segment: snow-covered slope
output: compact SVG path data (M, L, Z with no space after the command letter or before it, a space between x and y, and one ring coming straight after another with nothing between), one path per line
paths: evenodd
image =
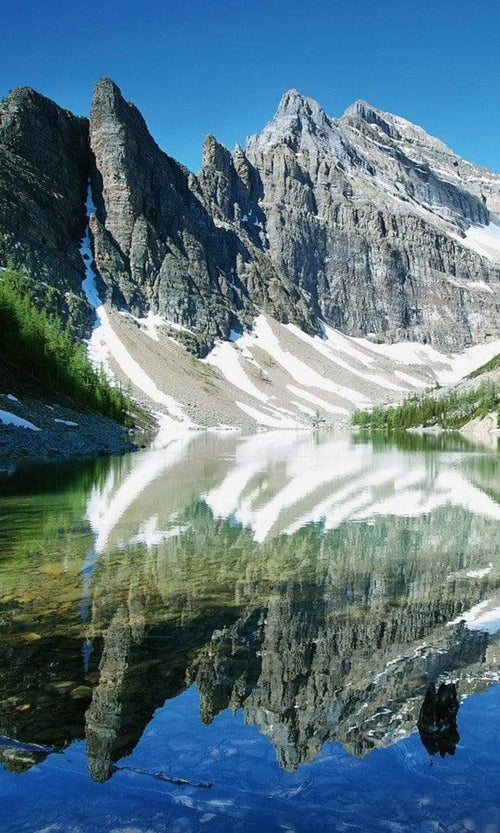
M294 325L283 325L265 315L258 316L250 333L232 333L232 341L219 341L204 361L196 359L175 340L173 330L159 318L139 319L106 307L99 307L99 320L91 340L91 355L95 363L101 363L147 407L156 414L160 425L176 435L199 427L222 427L299 429L311 427L319 421L328 424L346 422L352 410L378 403L399 401L409 393L456 381L500 352L500 341L479 345L456 355L446 356L429 346L408 342L390 345L373 343L367 339L349 337L325 325L322 338L309 336Z

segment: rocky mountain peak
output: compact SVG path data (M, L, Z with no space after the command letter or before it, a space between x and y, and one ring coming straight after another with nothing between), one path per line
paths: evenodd
M203 142L202 153L202 168L212 167L228 175L231 165L231 154L212 134L208 134Z
M266 125L260 134L249 137L246 148L253 150L259 147L275 145L281 143L286 144L296 150L300 144L302 137L315 136L325 138L335 131L334 123L327 115L319 103L313 99L303 96L296 89L291 89L282 96L275 114L271 121Z
M103 103L107 102L112 105L116 105L116 103L123 99L120 89L111 78L103 77L96 82L94 89L93 100L95 102L99 101Z
M400 139L401 135L394 123L387 119L387 114L373 107L367 102L363 100L359 100L346 109L342 119L349 121L361 120L365 123L375 125L381 129L384 133L394 139Z
M303 115L304 113L323 112L322 108L316 100L302 95L297 89L293 88L284 93L280 100L278 107L277 114L284 113Z
M190 331L196 351L205 352L217 336L225 337L234 326L248 326L257 312L265 311L282 322L291 322L317 333L321 320L352 336L372 334L389 341L420 340L453 350L497 336L500 250L496 237L500 212L500 177L461 159L443 144L412 123L358 100L339 119L329 117L319 103L291 88L282 96L276 113L260 133L249 138L244 150L238 144L232 153L210 135L204 140L202 169L195 177L157 146L137 108L125 100L117 84L105 77L96 83L88 124L27 87L12 92L0 106L0 224L6 256L27 264L38 279L80 292L83 267L78 247L85 228L85 202L89 173L96 210L90 221L94 259L106 302L140 315L151 309Z

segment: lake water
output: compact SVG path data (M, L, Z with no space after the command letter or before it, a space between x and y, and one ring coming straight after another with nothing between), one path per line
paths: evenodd
M500 455L451 437L359 438L275 432L249 437L206 433L121 458L27 469L0 479L0 830L56 833L186 833L190 831L360 831L447 833L500 830ZM444 682L457 688L460 704L457 717L420 730L416 726L427 690Z

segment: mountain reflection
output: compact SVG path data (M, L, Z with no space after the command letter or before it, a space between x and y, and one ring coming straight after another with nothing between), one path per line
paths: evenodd
M86 737L89 772L96 782L108 779L117 761L132 752L155 710L194 683L200 695L200 720L209 724L222 709L242 709L246 723L257 726L273 745L281 767L291 770L313 758L326 742L337 741L356 757L393 743L419 728L425 748L451 751L453 726L437 740L421 712L426 692L455 684L459 698L486 689L499 675L499 549L498 457L471 452L463 442L447 441L404 449L384 440L379 445L329 437L274 433L250 438L201 436L138 454L46 475L34 485L31 471L3 485L0 578L0 736L62 749L75 739ZM39 761L41 752L0 747L0 762L17 772ZM22 510L22 524L11 521Z

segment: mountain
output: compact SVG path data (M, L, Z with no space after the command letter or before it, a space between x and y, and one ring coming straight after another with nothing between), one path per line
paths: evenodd
M21 88L13 91L0 105L0 259L17 267L27 267L38 280L41 300L50 311L58 311L65 320L69 320L77 333L89 332L94 316L84 297L81 286L85 273L79 249L85 226L85 198L89 165L88 120L74 116L31 89Z
M273 424L296 424L315 413L342 413L366 401L381 401L436 380L435 365L446 366L446 355L478 344L486 347L477 364L494 356L493 340L500 338L500 176L461 159L442 143L411 123L358 101L338 119L329 117L318 103L291 89L283 96L273 119L256 135L230 152L211 135L204 140L202 169L195 175L158 148L137 108L125 100L114 82L103 78L96 84L89 120L76 117L26 87L12 91L0 106L0 259L27 266L40 284L41 302L60 313L79 337L90 335L97 305L100 332L93 336L94 358L147 399L171 413L168 401L173 360L189 370L188 353L207 358L213 369L207 388L222 383L228 408L212 402L207 411L220 411L231 424L256 423L254 403L277 399L260 423ZM327 349L327 389L341 397L324 405L324 397L313 391L308 404L299 409L289 398L299 380L282 361L278 377L241 338L258 337L255 322L263 321L279 337L283 352L290 352L290 331L296 340L313 339L315 350L293 356L312 368ZM342 391L356 387L367 363L346 367L345 354L356 348L343 338L370 339L362 350L380 347L376 364L397 378L408 355L417 356L417 379L380 384L372 378L346 407ZM148 384L138 384L128 361L116 361L118 338L130 345L142 330L160 344L128 350L149 378ZM250 378L251 400L235 407L235 380L242 368ZM191 391L176 398L191 421L199 422ZM387 354L384 343L416 342L425 345L424 354L409 345ZM198 375L210 376L206 366L197 365ZM332 369L330 352L340 359ZM215 422L204 412L203 425Z
M282 99L275 117L260 134L249 139L246 151L262 182L262 200L271 258L311 294L314 309L326 322L351 335L382 334L389 341L416 340L453 350L498 333L498 310L500 267L500 229L494 224L491 229L489 260L474 250L484 229L500 209L500 177L459 159L440 142L403 119L379 111L359 101L338 120L330 119L317 103L290 90Z

